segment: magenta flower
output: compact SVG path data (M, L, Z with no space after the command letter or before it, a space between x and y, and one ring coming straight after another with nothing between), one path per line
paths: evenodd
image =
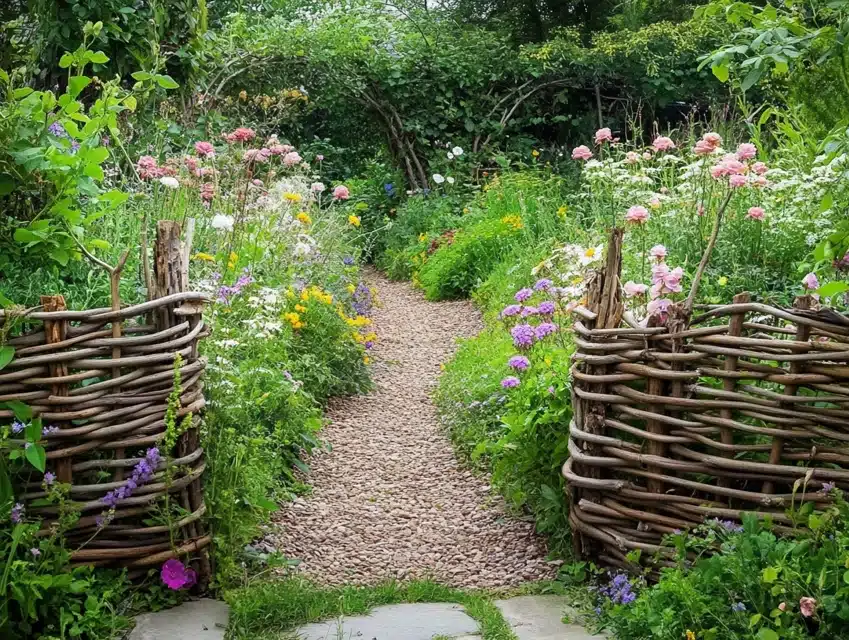
M760 221L764 219L765 213L764 209L760 207L754 206L748 209L746 217L751 219Z
M172 590L179 590L194 585L197 579L196 573L193 569L185 567L182 562L176 559L169 559L163 565L161 571L161 576L162 582Z

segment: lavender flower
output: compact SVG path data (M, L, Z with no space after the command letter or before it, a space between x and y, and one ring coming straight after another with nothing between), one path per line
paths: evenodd
M516 304L512 304L504 308L501 313L502 318L505 317L510 317L515 316L521 313L521 309L522 309L521 305Z
M53 473L48 471L44 475L44 480L45 484L49 486L54 484L56 477Z
M743 526L733 521L729 520L721 520L717 518L713 518L709 522L718 526L729 532L734 533L739 533L745 530Z
M558 330L558 326L554 323L550 322L544 322L536 327L535 332L536 339L540 340L551 334L556 332Z
M49 425L51 426L47 426L42 429L42 435L46 437L50 435L59 431L59 427L54 425Z
M549 279L544 278L537 281L534 286L534 290L539 291L544 291L549 289L554 283Z
M746 610L746 605L742 602L736 602L731 607L732 611L737 612L745 612Z
M355 259L351 256L347 256L343 257L343 264L347 266L351 266L355 264Z
M825 482L822 486L821 491L826 494L830 493L836 488L836 484L833 482Z
M550 315L555 312L556 306L554 302L546 300L542 302L538 305L538 310L540 314L545 315Z
M60 122L57 121L48 126L48 131L55 136L62 137L67 137L67 134L63 126Z
M538 307L528 306L522 309L521 317L526 317L539 314Z
M25 506L21 503L17 503L11 508L10 518L13 523L17 524L22 522L25 512Z
M133 470L132 476L128 479L124 485L107 493L100 501L111 508L115 508L119 501L130 497L135 489L151 480L156 469L162 460L158 448L154 447L147 450L145 457L140 460L136 465Z
M523 288L516 293L514 297L517 302L523 302L529 299L533 295L533 291L528 288Z
M507 389L514 388L520 385L520 379L514 376L509 376L504 378L501 382L501 387Z
M533 345L535 337L534 329L531 325L525 324L521 324L512 328L511 335L513 337L514 345L520 348L529 348Z
M12 424L11 426L11 430L13 434L18 434L22 432L25 428L25 425L19 421L15 420Z
M634 601L637 597L629 580L627 575L623 573L619 573L614 576L609 584L599 589L599 593L603 596L608 598L614 604L628 604Z
M353 293L351 303L354 310L359 316L367 316L371 313L373 305L373 297L370 289L365 283L360 282Z
M508 366L519 371L524 371L530 366L530 362L528 358L524 356L520 355L515 355L508 360Z

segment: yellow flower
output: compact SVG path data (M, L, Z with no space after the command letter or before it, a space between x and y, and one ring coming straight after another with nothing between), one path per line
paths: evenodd
M364 364L368 365L371 361L369 357L370 356L364 356L363 359Z
M427 240L427 234L425 233L421 233L419 236L418 240L419 242L423 242Z
M299 313L290 312L286 312L283 317L288 322L289 322L293 329L300 329L305 325L301 322Z
M719 286L724 287L726 286L728 282L728 278L724 276L721 276L718 280L718 282Z
M445 369L445 364L441 362L439 366L441 371L444 371Z
M463 212L463 214L467 214L470 213L470 209L468 207L464 207Z
M228 262L228 269L233 269L236 265L238 260L238 256L235 252L231 252L229 255Z
M370 332L366 334L365 333L364 339L367 341L373 342L377 340L377 334L373 331Z
M690 630L686 630L686 640L696 640L696 634Z
M304 212L300 212L297 216L297 220L306 225L312 224L312 220L308 213Z
M349 326L358 327L362 327L367 326L371 324L371 320L366 317L359 315L353 318L348 318L346 321Z
M501 221L503 224L511 226L514 230L518 230L523 228L523 223L521 217L517 215L507 215L502 218Z
M295 293L291 287L289 289L288 287L285 294L287 298L291 299L295 297Z
M564 205L558 208L557 212L558 216L563 217L566 215L568 208Z
M307 308L302 305L298 304L296 304L294 308L297 312L302 313L306 312Z
M350 224L355 227L360 227L361 223L361 221L360 217L353 215L349 215L348 220L349 224Z
M547 366L551 366L553 361L552 362L552 358L548 356L547 355L544 359L544 361Z
M534 149L531 155L536 158L537 157L541 154L540 153L538 150Z
M193 256L193 259L198 260L209 262L215 262L215 257L207 253L199 252Z
M352 294L355 292L356 288L353 284L350 284L346 286L348 292Z
M286 192L284 195L284 199L289 202L297 203L302 201L302 196L296 193Z
M243 101L247 100L247 94L246 90L242 90L239 94L239 99Z
M588 258L594 258L596 254L596 249L593 247L588 247L584 253L584 256Z

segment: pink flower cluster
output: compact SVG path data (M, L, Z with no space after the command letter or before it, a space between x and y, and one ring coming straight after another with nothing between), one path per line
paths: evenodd
M651 146L655 151L660 152L665 151L669 151L675 148L675 144L671 138L664 136L658 136L653 142Z
M572 150L572 159L577 160L583 160L585 161L591 159L593 156L592 152L586 145L581 145Z
M708 132L703 135L702 139L698 141L692 151L697 155L710 155L719 148L722 142L721 136L717 133L713 132Z
M714 179L728 178L729 184L732 188L738 188L750 184L760 188L768 185L768 181L764 174L768 171L768 167L762 162L755 162L750 166L745 161L755 157L757 151L753 143L741 143L738 148L737 152L724 155L720 161L711 168L711 174Z
M343 185L339 185L334 188L333 193L334 199L339 200L345 200L349 199L350 195L349 189Z
M267 148L263 148L259 149L250 149L246 150L243 156L243 160L246 164L251 163L262 164L267 162L272 157L272 152Z
M194 146L196 151L198 155L204 158L215 158L215 151L214 147L210 142L202 141L197 141Z
M256 132L252 129L244 127L240 127L228 134L224 134L223 137L227 143L231 144L239 142L240 143L248 142L256 137Z
M650 216L648 210L642 206L636 205L629 208L625 216L626 222L637 224L644 224L649 220Z
M287 167L292 167L302 162L302 157L295 151L289 151L284 155L283 160L283 164Z
M201 185L200 190L200 196L205 206L209 206L215 196L215 184L207 182Z
M149 180L158 179L167 176L175 176L178 172L174 167L168 166L159 166L156 158L148 155L140 157L137 163L137 168L139 176L142 180Z

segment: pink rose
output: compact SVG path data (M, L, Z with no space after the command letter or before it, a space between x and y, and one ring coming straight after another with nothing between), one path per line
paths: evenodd
M667 256L667 251L664 245L659 244L652 247L649 252L649 255L656 259L656 260L661 261Z
M601 144L606 141L613 141L613 136L610 128L602 128L597 130L595 134L595 144Z
M644 207L637 205L630 207L625 216L626 222L637 224L643 224L647 222L650 217L648 210Z
M729 179L729 183L732 188L737 188L745 186L747 183L747 179L744 175L736 174L732 174Z
M625 293L627 297L632 298L637 296L641 296L645 295L648 290L648 285L640 283L636 283L632 281L629 281L624 284L623 288Z
M195 149L198 154L202 157L206 157L211 158L215 156L215 150L213 145L210 142L200 141L195 143Z
M820 285L817 276L812 272L810 272L803 278L802 283L806 289L811 290L819 289Z
M751 168L754 173L758 175L764 175L768 170L768 166L764 163L759 161L752 164Z
M708 132L703 135L702 140L709 145L714 149L718 147L722 144L722 137L718 133L712 132Z
M350 195L349 189L343 185L339 185L334 188L333 193L334 199L339 200L345 200L349 199Z
M700 139L696 144L693 149L693 153L697 155L708 155L712 154L715 148L705 141Z
M747 217L751 219L760 221L764 219L765 213L764 209L758 206L754 206L749 209L747 213Z
M757 149L754 144L750 143L743 143L738 146L736 154L739 160L745 160L753 158L757 155Z
M584 145L581 145L572 150L572 159L579 160L587 160L592 159L593 155L589 148Z
M799 602L800 606L800 611L803 617L807 618L811 617L815 614L817 602L813 597L801 597Z
M284 166L291 167L298 164L302 161L302 157L295 151L289 151L284 155L283 160Z
M675 145L671 138L664 136L658 136L653 142L651 146L654 150L658 152L671 150L675 148Z

